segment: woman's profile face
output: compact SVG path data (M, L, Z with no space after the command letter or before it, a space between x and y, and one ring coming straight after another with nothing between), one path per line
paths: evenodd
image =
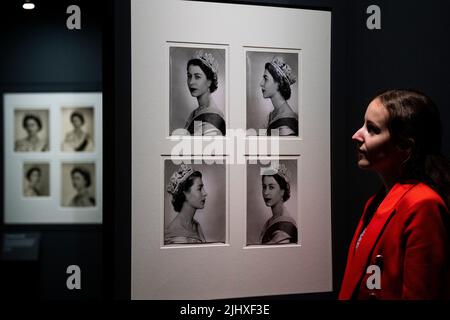
M25 129L29 135L36 135L39 130L39 126L36 120L32 118L28 118L26 121L25 125Z
M81 127L83 123L80 117L76 116L73 116L71 120L74 127L74 128L78 128L77 129Z
M391 137L388 126L389 120L389 112L378 99L374 99L369 105L366 111L364 119L364 125L351 137L357 144L357 159L359 167L365 169L371 169L381 173L399 169L403 160L399 149L394 144Z
M263 76L263 78L260 83L260 85L262 92L264 98L271 98L278 90L278 84L267 69L265 69Z
M72 179L72 184L74 188L75 189L79 191L80 190L86 187L86 181L82 174L78 172L74 172L71 177Z
M190 92L193 97L198 97L209 91L210 86L211 84L211 80L208 80L205 74L202 69L198 66L194 65L189 65L187 73L187 84Z
M41 174L40 173L38 170L33 170L29 176L29 182L31 186L37 186L40 181Z
M205 190L202 178L198 177L194 178L194 182L189 191L183 193L185 193L186 202L191 206L196 209L203 209L205 205L207 194Z
M262 180L262 195L265 203L267 207L272 207L281 201L283 201L284 190L281 189L280 186L273 176L264 176Z

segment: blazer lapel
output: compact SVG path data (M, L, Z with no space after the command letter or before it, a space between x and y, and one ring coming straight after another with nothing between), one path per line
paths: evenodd
M362 230L362 218L360 221L349 251L349 257L342 287L343 289L340 294L340 299L350 299L359 283L366 272L367 265L373 249L374 248L390 218L394 215L397 202L415 185L411 184L402 184L396 183L378 207L361 240L357 249L355 250L356 242Z

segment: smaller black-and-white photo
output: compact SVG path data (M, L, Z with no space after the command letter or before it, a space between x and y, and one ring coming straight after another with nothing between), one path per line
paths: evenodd
M252 129L258 135L299 136L299 103L298 76L299 72L298 57L298 53L274 52L247 51L247 74L246 81L247 111L247 130Z
M96 204L96 198L95 163L63 163L61 170L61 206L66 207L94 207Z
M49 151L49 136L50 132L49 127L49 110L25 109L16 109L14 112L14 151L19 152L42 152Z
M27 162L23 164L23 196L27 198L40 197L46 197L50 196L50 167L49 163Z
M297 160L279 160L268 164L261 164L260 162L247 164L247 245L277 245L298 243L297 208Z
M164 217L164 245L181 244L225 243L226 223L226 171L225 164L216 163L212 164L203 163L199 164L176 164L169 160L165 160L165 187L164 192L165 196Z
M170 47L170 118L169 129L171 135L179 135L182 130L181 135L216 136L223 136L226 134L225 111L225 49L182 47Z
M77 152L90 152L94 151L94 107L63 107L61 110L61 124L63 141L62 142L62 151Z

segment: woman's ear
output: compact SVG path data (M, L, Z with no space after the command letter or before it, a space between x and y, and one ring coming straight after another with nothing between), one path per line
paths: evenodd
M407 159L403 162L405 162L410 158L412 153L415 146L415 140L412 138L406 138L408 139L403 139L397 146L398 150L405 154L405 159Z

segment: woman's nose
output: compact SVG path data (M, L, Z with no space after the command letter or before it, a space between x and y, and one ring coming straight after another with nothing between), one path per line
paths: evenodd
M262 87L264 86L264 82L262 79L259 84L261 88Z
M363 127L361 128L354 133L352 137L352 140L360 142L363 142L363 135L362 133Z

